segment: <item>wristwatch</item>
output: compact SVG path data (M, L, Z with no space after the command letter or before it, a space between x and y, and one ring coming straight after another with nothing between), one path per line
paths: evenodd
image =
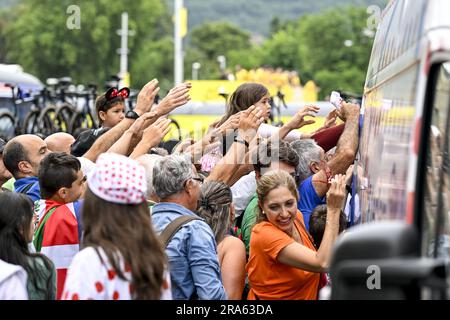
M125 118L132 119L136 120L137 118L138 120L139 116L135 111L131 110L129 111L125 114Z
M234 142L240 143L245 145L248 149L249 148L249 144L246 140L241 138L237 136L234 137Z

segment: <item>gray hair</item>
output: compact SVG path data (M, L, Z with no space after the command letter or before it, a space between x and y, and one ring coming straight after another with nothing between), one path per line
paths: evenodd
M194 174L191 161L187 157L179 155L171 155L163 157L154 164L153 173L153 189L156 195L161 199L165 199L172 195L176 194L184 189L184 183L190 178L194 176Z
M162 156L154 154L144 154L136 159L139 164L144 167L146 173L147 195L147 200L151 197L154 192L153 185L153 169L157 161L163 158Z
M299 157L299 163L297 167L297 171L299 175L300 183L306 179L315 173L310 170L310 163L315 162L319 163L320 161L321 149L313 139L301 139L303 140L292 141L291 146L297 153Z

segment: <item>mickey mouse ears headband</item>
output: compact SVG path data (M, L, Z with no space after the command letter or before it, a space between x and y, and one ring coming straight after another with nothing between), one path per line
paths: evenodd
M113 87L114 88L110 88L105 94L106 100L109 101L113 99L118 97L122 97L124 99L128 98L130 93L130 89L126 87L122 88L119 91L118 89Z

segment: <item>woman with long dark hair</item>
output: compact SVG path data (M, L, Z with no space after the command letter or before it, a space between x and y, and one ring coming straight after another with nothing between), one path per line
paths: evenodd
M123 156L110 153L101 155L96 162L96 167L92 170L87 179L88 187L86 191L82 217L84 231L82 244L83 248L74 258L68 272L63 294L63 299L95 299L104 300L157 299L171 299L170 280L165 253L151 223L150 215L146 200L146 181L144 169L135 161Z
M212 124L213 127L218 128L225 137L223 142L223 154L225 154L234 139L235 134L234 129L236 129L239 122L239 118L242 111L246 110L253 105L262 110L265 122L270 118L271 107L270 102L271 99L269 91L265 86L258 83L244 83L239 86L231 95L227 103L227 109L225 115L217 122ZM316 106L309 105L300 109L292 119L281 127L277 127L263 122L258 128L258 135L264 138L269 138L275 135L288 142L294 141L302 138L302 134L297 130L304 126L314 123L314 120L305 120L304 117L309 116L314 117L319 110ZM305 138L310 135L305 135Z
M30 300L51 300L55 299L56 291L56 274L54 266L50 260L42 254L32 253L29 250L28 245L32 240L34 229L34 222L33 205L30 199L23 194L11 192L2 192L0 196L0 259L8 263L21 266L27 273L27 286L28 296Z
M218 259L220 264L223 284L229 300L241 300L245 284L245 275L246 253L244 243L239 239L229 234L234 220L234 206L232 202L232 193L230 188L225 183L216 181L208 181L203 184L201 188L201 193L197 212L200 217L204 218L210 226L214 233L217 246Z

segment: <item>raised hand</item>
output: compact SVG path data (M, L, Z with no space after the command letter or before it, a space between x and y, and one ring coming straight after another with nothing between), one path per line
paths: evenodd
M159 118L156 122L151 125L145 130L144 129L143 139L145 138L155 142L154 145L157 145L170 131L170 126L171 120L169 119L163 118Z
M192 86L190 83L183 83L171 89L164 99L159 103L158 108L160 115L164 115L169 113L176 108L185 104L190 100L189 92Z
M339 215L344 205L344 201L346 197L346 186L345 188L346 182L345 175L339 174L332 178L330 187L326 195L327 207L328 211L338 212Z
M258 129L258 128L264 120L263 114L263 110L260 108L253 105L246 110L240 113L238 128L240 130Z
M216 139L220 136L219 132L219 128L211 130L202 137L202 139L191 145L186 148L185 153L191 153L195 163L197 163L203 155L208 153L220 146L221 142Z
M190 146L194 144L196 142L191 138L187 138L176 145L172 152L174 154L178 153L182 153L186 152L186 149Z
M341 107L338 111L337 109L337 115L346 123L347 119L352 118L359 117L360 111L360 107L358 106L360 105L343 102Z
M301 127L315 123L315 120L311 119L309 120L305 120L305 117L309 116L314 117L317 112L318 112L320 108L316 106L312 105L308 105L299 110L289 122L287 125L288 125L290 130L300 129Z
M238 128L240 116L241 116L242 112L240 112L231 116L218 128L223 136L224 135L226 134L228 130L233 130Z
M139 93L137 99L137 103L135 109L135 111L141 115L145 113L150 111L153 104L155 98L160 89L158 86L158 81L157 79L153 79L144 86Z
M352 165L347 169L345 177L346 186L347 185L351 186L350 185L352 180L354 168L354 165Z
M338 116L337 110L335 109L333 109L327 116L324 123L324 128L328 128L332 127L336 125L336 121Z
M248 142L250 142L256 136L258 128L262 124L264 120L263 113L262 109L253 105L242 113L239 119L238 131L239 135L243 138Z
M144 113L142 116L141 116L132 124L128 130L135 136L136 136L140 135L145 127L146 127L145 122L149 120L154 118L157 115L156 112L152 111Z

